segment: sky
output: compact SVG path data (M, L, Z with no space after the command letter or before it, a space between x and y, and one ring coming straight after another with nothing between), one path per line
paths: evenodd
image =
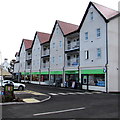
M33 40L36 31L48 33L51 33L56 20L60 20L66 22L74 24L79 25L87 7L90 1L91 0L1 0L0 3L0 61L2 58L2 63L4 59L4 58L8 58L8 61L15 59L15 53L19 51L21 43L23 38L26 39ZM118 10L118 4L119 0L94 0L91 2L95 2L105 6L113 9Z

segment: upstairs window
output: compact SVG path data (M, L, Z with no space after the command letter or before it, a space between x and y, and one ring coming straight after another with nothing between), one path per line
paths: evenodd
M63 62L62 61L62 56L59 56L59 63Z
M85 60L89 59L89 51L87 50L85 50Z
M97 48L97 58L101 58L101 48Z
M93 20L93 12L90 12L90 19Z
M53 48L55 48L55 43L53 43Z
M59 45L61 49L62 47L62 41L59 41Z
M55 57L52 57L52 62L54 65L55 61Z
M101 35L101 31L99 27L96 31L97 33L97 37L98 39Z
M85 40L88 40L88 32L85 32Z

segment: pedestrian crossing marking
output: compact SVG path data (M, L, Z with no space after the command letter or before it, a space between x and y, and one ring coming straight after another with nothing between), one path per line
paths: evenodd
M47 94L55 96L60 95L87 95L96 94L100 94L102 92L69 92L67 93L49 93Z

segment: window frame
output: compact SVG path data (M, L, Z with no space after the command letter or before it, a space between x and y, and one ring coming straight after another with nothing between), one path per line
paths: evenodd
M96 29L96 34L97 38L100 38L101 36L101 29L99 28Z
M101 48L97 48L96 51L97 49L97 58L101 58L102 52ZM99 50L101 51L98 51ZM99 56L99 54L100 54L100 55Z
M85 41L88 41L89 37L87 36L89 36L87 31L86 33L85 31Z
M89 58L89 50L85 50L84 52L84 56L85 60L88 60Z

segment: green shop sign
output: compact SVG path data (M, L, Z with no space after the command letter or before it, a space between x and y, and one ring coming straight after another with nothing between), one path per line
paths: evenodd
M33 72L30 74L35 75L40 74L40 72Z
M75 71L65 71L65 74L78 74L78 70L73 70Z
M81 70L81 74L105 74L104 70L102 69L94 69L90 70Z
M50 71L50 74L63 74L63 71Z
M50 74L47 72L41 72L41 75Z

